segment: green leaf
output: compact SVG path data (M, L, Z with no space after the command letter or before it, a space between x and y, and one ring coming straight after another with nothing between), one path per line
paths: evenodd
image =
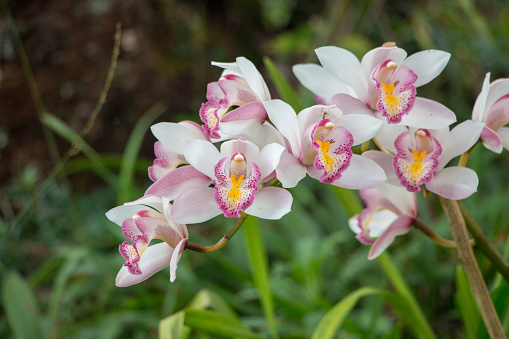
M478 329L481 322L481 317L475 298L465 273L461 265L458 265L456 271L456 287L457 291L455 296L455 300L463 322L467 338L477 338Z
M277 329L275 320L273 300L268 278L268 267L267 256L261 237L258 223L256 218L252 217L248 217L244 222L243 227L244 241L246 245L246 249L254 283L258 290L260 297L262 306L268 325L270 331L273 337L277 337Z
M41 327L41 320L35 298L26 281L20 277L17 273L8 273L4 281L2 291L2 297L5 310L9 324L16 338L24 339L25 338L40 338L44 337Z
M270 58L264 56L264 63L267 70L276 88L281 99L286 102L298 113L303 109L302 105L296 93L282 74L271 60Z
M253 338L260 338L260 337L244 326L238 319L214 312L205 310L187 309L185 312L185 319L184 324L194 329L205 331L211 334L230 337Z
M132 132L126 145L122 160L119 180L118 203L121 204L129 200L133 179L134 170L141 146L146 133L153 121L163 113L167 108L161 104L155 104L146 112L138 122Z
M312 339L325 339L334 338L337 331L341 326L347 316L361 297L369 295L375 295L380 294L382 290L368 287L363 287L349 294L335 305L332 309L328 311L320 321L314 332L313 331Z
M199 310L210 309L214 310L221 314L235 318L238 318L238 316L230 305L221 297L215 293L205 289L198 292L193 300L188 304L188 308L197 309Z
M116 181L115 175L104 167L100 161L100 155L89 145L82 139L78 133L77 133L62 120L55 116L49 113L44 113L41 118L43 124L48 127L70 143L75 145L90 159L98 166L95 169L97 174L110 184L114 185Z
M180 311L160 321L159 326L159 339L186 339L190 334L184 332L189 332L184 326L185 315L185 311Z

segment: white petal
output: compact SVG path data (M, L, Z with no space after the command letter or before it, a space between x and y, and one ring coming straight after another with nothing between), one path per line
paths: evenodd
M352 96L356 96L356 94L352 87L339 80L321 66L314 64L299 64L292 67L293 72L302 85L313 93L323 98L329 102L333 96L338 93L344 93Z
M239 67L236 62L229 63L221 62L216 62L212 61L211 64L213 65L230 71L237 75L242 76L241 73L241 71ZM228 73L231 74L233 73Z
M221 157L227 157L228 164L233 155L239 152L243 154L248 162L253 161L257 162L259 158L259 148L254 144L246 140L240 139L231 140L224 142L221 146Z
M360 144L373 138L380 128L382 124L382 120L376 118L368 115L360 114L351 114L342 116L339 120L335 121L335 126L345 126L352 135L354 139L353 146Z
M413 217L417 217L418 211L417 201L415 193L407 191L404 187L384 183L378 187L379 192L396 207L398 208L400 214L401 214Z
M193 139L197 139L206 140L207 138L202 131L192 127L188 124L162 122L152 126L151 130L155 137L171 150L179 154L183 154L183 151L181 147L181 142L185 140Z
M261 101L265 101L271 99L269 91L265 82L263 78L252 62L244 57L238 57L236 60L239 68L244 78L247 82L250 87L255 93Z
M398 215L391 211L386 209L381 209L383 210L378 211L373 214L372 218L369 223L368 227L369 231L369 236L372 238L378 238L383 232L387 230L392 223L398 218Z
M418 77L417 81L414 84L415 88L426 84L438 76L443 70L447 64L450 58L450 53L438 50L426 50L414 54L405 59L401 66L405 66L411 69Z
M393 156L389 154L379 151L367 151L362 154L362 156L372 160L376 162L384 171L386 175L387 179L387 184L395 185L400 186L400 182L395 173L393 167Z
M175 201L172 207L170 214L171 219L180 224L190 224L203 222L209 220L222 213L214 198L215 189L211 187L199 187L187 191L180 195Z
M182 239L177 245L174 250L171 257L170 262L170 282L174 282L177 276L176 273L178 261L180 260L182 253L182 252L187 241L187 239Z
M495 102L501 98L501 97L506 95L509 94L509 79L497 79L490 84L489 88L489 92L487 97L486 102L485 110L489 110Z
M353 88L360 99L364 99L367 94L368 88L367 75L365 74L357 57L352 53L342 48L331 46L324 47L321 47L315 50L320 62L325 69L338 79L349 85Z
M301 138L299 126L296 113L290 105L278 99L265 102L264 105L270 120L279 131L288 141L291 147L293 153L296 157L300 157L301 147Z
M260 182L264 183L264 179L268 176L275 170L278 165L280 161L281 155L285 149L282 145L276 143L272 143L264 147L260 153L257 164L259 168L261 177L260 178Z
M465 152L473 146L478 141L485 124L478 121L468 120L459 124L454 128L451 131L448 138L442 145L442 154L438 157L439 165L438 169L443 168L453 158Z
M210 177L211 179L215 179L214 167L219 161L222 157L220 153L215 146L211 143L207 141L201 140L187 140L182 142L183 152L185 156L187 161L195 168L199 171Z
M472 115L472 119L475 120L479 121L483 121L485 113L488 107L486 107L486 101L488 96L490 81L490 73L487 73L483 82L482 89L480 93L476 99L473 109Z
M383 169L375 162L369 158L353 154L353 155L350 161L350 165L342 174L340 178L332 183L333 185L350 189L365 189L375 187L385 182L387 178Z
M456 117L453 112L443 105L435 101L417 97L413 106L408 115L403 116L401 123L403 125L419 128L430 129L439 129L448 126L456 121Z
M502 141L503 147L507 150L509 150L509 128L505 127L501 127L497 132Z
M140 211L147 209L147 206L139 205L122 205L111 209L106 213L106 217L111 221L115 223L121 227L123 222L125 219L131 218Z
M291 211L291 207L293 199L290 193L286 189L275 187L266 187L261 189L255 194L255 198L253 203L245 212L250 215L264 219L276 220L280 218Z
M299 181L305 177L306 173L306 168L294 155L284 151L281 156L279 164L276 170L278 180L281 182L284 188L291 188L296 186Z
M158 211L163 211L163 206L162 199L160 196L150 195L146 195L144 196L131 202L127 202L123 204L126 205L142 205L149 206L153 208Z
M337 94L332 97L331 103L336 105L345 115L354 114L363 114L371 116L374 116L374 111L367 105L362 101L351 96L347 94Z
M443 169L435 173L433 180L425 185L428 190L448 199L457 200L465 199L477 191L478 179L476 172L469 168L463 167L458 167L454 166Z
M138 264L142 274L140 275L134 275L129 272L126 266L123 266L117 275L116 280L116 286L120 287L124 287L139 283L147 279L154 274L170 265L170 262L174 249L164 242L162 242L148 247L142 255Z
M401 124L387 124L384 120L383 123L375 137L377 144L395 154L397 153L394 143L396 139L400 134L408 131L407 127Z
M404 234L408 232L414 219L406 216L401 216L392 223L388 228L375 242L371 248L370 253L369 251L368 259L374 259L377 257L394 241L395 237Z
M285 141L283 137L279 131L273 126L267 122L265 122L259 127L251 130L247 133L241 136L250 141L254 144L260 149L271 143L277 143L285 146Z
M398 67L402 63L405 58L407 54L405 50L396 47L378 47L366 53L362 59L361 64L364 72L367 76L371 76L374 69L389 59L393 60Z

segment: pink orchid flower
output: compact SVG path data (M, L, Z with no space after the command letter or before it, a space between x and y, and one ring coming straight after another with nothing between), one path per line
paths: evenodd
M503 126L509 122L509 79L498 79L490 84L490 73L487 73L480 93L474 105L472 116L473 120L481 121L486 124L481 134L481 139L486 148L496 153L501 153L504 148L509 150L509 128Z
M203 131L197 123L190 121L182 121L178 123L167 123L165 122L156 124L151 127L152 132L159 141L155 143L154 148L156 158L152 166L148 169L150 179L156 182L170 172L174 170L180 165L187 164L180 144L182 140L197 139L206 140L210 141L210 139Z
M364 190L360 190L360 196L367 206L362 212L349 219L349 225L353 232L357 234L356 238L362 243L368 245L372 245L367 259L373 259L377 257L394 241L395 237L407 233L418 213L416 194L408 191L405 188L388 184L383 184L378 187Z
M390 124L400 123L406 126L418 127L430 129L437 129L445 127L456 121L454 113L440 103L427 99L416 97L416 88L428 83L441 73L450 58L450 54L439 50L428 50L416 53L407 58L407 54L403 49L395 47L380 47L367 52L360 62L351 52L338 47L329 46L319 48L315 51L323 67L312 64L295 65L292 70L301 83L318 97L320 103L336 104L346 114L356 113L371 115L381 118Z
M264 103L264 104L271 121L286 139L287 143L287 149L282 155L277 171L277 177L285 187L294 187L307 174L321 182L352 189L363 189L377 186L386 180L383 170L374 162L369 159L352 153L351 147L369 140L376 134L382 123L379 119L370 116L357 114L344 115L335 105L329 106L318 105L305 109L298 114L286 103L280 100L272 100Z
M214 62L211 64L226 69L219 81L210 83L207 87L207 102L203 104L200 110L200 117L204 124L202 127L205 134L213 139L219 139L224 137L223 133L232 136L237 136L261 125L267 116L262 104L265 100L270 100L270 94L263 78L251 61L243 57L238 57L234 63L220 63Z
M186 159L197 170L208 177L215 187L196 187L183 192L175 201L170 215L173 220L182 223L197 223L205 221L223 213L226 217L240 217L240 211L263 219L279 219L290 211L292 200L292 196L287 190L276 187L267 187L263 185L275 178L275 169L279 163L284 147L276 143L269 144L260 151L258 147L249 141L238 139L223 142L220 152L212 143L201 140L187 140L182 143Z
M387 183L405 187L410 192L419 192L423 183L427 190L449 199L457 200L464 199L476 192L478 184L477 174L472 169L455 166L445 167L453 158L465 152L476 143L484 127L484 123L468 120L449 131L448 127L439 130L415 129L408 129L403 126L385 126L378 135L377 140L382 147L395 154L394 156L390 154L378 151L367 151L363 155L377 162L385 171L387 175ZM399 133L388 133L391 130Z
M129 241L125 241L119 246L119 250L126 261L116 277L116 286L123 287L132 285L143 281L164 268L170 266L170 281L173 282L176 278L177 265L188 239L188 233L186 225L176 223L169 216L171 209L171 205L168 199L162 198L156 199L140 201L138 205L125 205L114 208L106 213L107 218L122 227L122 232ZM159 239L163 242L148 246L153 239ZM153 207L163 211L161 214Z

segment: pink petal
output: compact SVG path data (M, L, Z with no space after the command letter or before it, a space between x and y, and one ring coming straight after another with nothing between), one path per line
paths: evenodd
M489 92L487 96L485 110L489 110L498 100L504 96L509 94L509 79L497 79L490 84L489 88Z
M414 219L411 217L405 216L401 216L392 223L389 227L375 242L371 248L371 249L367 258L371 260L377 257L394 241L395 237L407 233L410 229L411 225Z
M405 50L395 47L378 47L366 53L362 59L361 64L365 75L370 76L373 70L384 62L389 59L393 60L398 66L402 63L405 58L407 54Z
M358 97L362 99L367 95L368 89L367 75L365 74L357 57L352 53L342 48L331 46L327 46L316 49L315 51L322 66L336 78L349 85L354 89Z
M402 125L426 129L440 129L448 126L456 121L456 117L453 112L443 105L435 101L427 99L416 97L414 105L408 115L403 116L401 123Z
M268 115L271 121L279 131L288 141L290 145L292 153L297 157L300 157L301 151L301 138L299 126L296 113L290 105L278 99L276 100L271 100L264 103Z
M218 81L218 83L221 88L226 95L225 100L225 107L238 106L242 106L249 103L255 102L259 102L259 99L256 94L249 86L246 82L244 78L236 76L230 76L227 78L223 78Z
M211 187L199 187L187 191L180 195L175 201L172 207L170 214L171 219L176 222L182 224L188 224L204 222L222 213L215 201L214 198L215 189Z
M397 66L405 66L411 69L415 73L417 74L418 78L414 85L418 87L426 84L438 76L443 70L447 64L450 58L450 54L446 52L438 50L426 50L414 54L405 59L403 63Z
M235 136L247 133L252 129L260 127L267 117L267 113L262 103L260 102L253 102L244 105L229 112L220 119L219 123L219 127L222 132L231 136Z
M192 188L210 185L211 179L206 175L191 166L183 166L167 174L162 178L150 186L145 193L145 195L154 195L168 198L170 200L175 200L176 197L185 191Z
M281 182L284 188L291 188L296 186L299 181L305 177L306 173L306 167L293 155L285 151L281 154L281 158L278 166L276 170L278 180Z
M436 172L433 180L425 185L428 190L448 199L457 200L465 199L477 191L478 179L476 172L469 168L453 166L455 167L448 167Z
M501 127L497 132L502 142L504 148L508 150L509 150L509 128L505 127Z
M250 215L264 219L276 220L280 218L291 211L291 207L293 199L290 193L286 189L275 187L263 187L255 194L255 198L253 203L245 212Z
M120 287L124 287L139 283L147 279L154 274L170 265L170 262L174 249L164 242L148 247L139 260L138 265L142 273L139 275L134 275L129 272L127 267L123 266L117 275L116 280L116 286Z
M482 141L484 146L488 149L496 153L501 153L503 149L503 146L502 141L499 135L491 129L487 127L484 127L480 137Z
M383 170L379 165L369 158L354 154L350 160L350 165L342 174L341 178L332 183L333 185L350 189L365 189L375 187L385 182L387 178Z
M155 182L171 171L178 167L179 165L187 163L183 155L176 153L172 151L167 147L163 145L159 140L154 145L154 147L156 158L154 161L153 165L148 168L149 178Z
M297 65L294 65L292 69L294 74L302 85L316 95L322 98L328 103L334 95L338 93L345 93L349 95L356 96L355 92L352 87L339 80L321 66L314 64L301 64Z

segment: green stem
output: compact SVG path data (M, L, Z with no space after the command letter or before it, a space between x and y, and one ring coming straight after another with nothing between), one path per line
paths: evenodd
M186 249L202 253L211 253L219 250L227 244L228 242L235 234L240 228L244 222L248 215L241 211L241 217L237 221L230 231L225 234L216 244L210 246L206 246L202 245L192 242L188 241L186 244Z
M440 197L440 201L450 225L452 235L457 245L458 254L463 265L481 314L487 329L488 333L491 338L506 338L501 324L495 309L488 290L476 261L472 248L469 243L467 229L463 217L456 201Z
M458 205L465 220L467 228L472 236L475 240L478 247L486 256L492 263L495 267L498 272L503 276L507 283L509 283L509 263L505 259L498 251L491 241L489 240L484 232L475 220L464 204L460 202Z
M450 249L456 248L456 243L453 241L445 239L441 237L429 228L423 221L419 219L415 219L413 223L413 225L427 236L438 245L443 247L446 248L452 248ZM475 242L471 240L470 243L472 246L475 245Z

